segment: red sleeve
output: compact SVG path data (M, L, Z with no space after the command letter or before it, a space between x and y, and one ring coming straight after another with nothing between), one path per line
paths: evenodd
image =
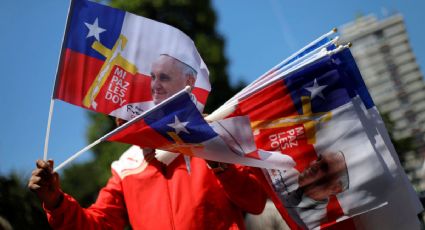
M59 207L53 210L49 210L45 209L49 223L53 229L123 229L128 223L128 219L122 191L121 182L120 178L113 171L113 175L109 180L107 184L100 192L97 201L87 209L81 207L76 200L64 192L64 197Z
M260 214L264 209L266 202L267 196L261 184L257 175L262 172L258 169L245 166L233 165L228 165L228 167L225 171L216 174L216 175L229 199L236 205L242 209L243 211L255 214Z

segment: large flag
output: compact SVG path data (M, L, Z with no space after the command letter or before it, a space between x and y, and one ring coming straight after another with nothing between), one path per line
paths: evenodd
M287 220L293 228L307 228L311 229L329 226L343 220L380 207L386 204L386 195L394 184L391 175L368 136L368 129L358 114L356 101L359 96L356 91L352 90L351 82L346 74L339 67L337 58L333 55L326 55L321 58L306 65L264 86L248 97L239 100L228 117L248 115L254 132L257 147L263 149L271 151L279 151L292 157L297 164L292 170L266 170L266 178L271 186L271 195L275 203L284 216L291 216Z
M130 121L131 123L118 128L118 131L108 137L108 141L117 141L137 145L144 148L160 149L192 156L203 158L209 160L265 168L281 169L284 170L294 167L294 161L289 157L278 152L268 151L256 148L249 121L246 116L240 116L214 122L210 124L206 122L194 103L189 92L182 92L153 108L143 115Z
M208 69L196 49L192 40L178 29L146 18L86 0L73 0L70 9L55 87L54 98L88 109L128 120L142 113L153 106L151 92L151 64L161 55L168 55L191 67L198 74L193 92L199 103L204 105L210 90L210 84L208 78Z
M388 172L393 176L392 181L388 184L394 184L389 192L385 194L385 198L388 202L388 205L354 217L354 219L338 222L333 229L347 228L347 226L353 228L355 224L357 229L374 229L378 224L386 229L418 229L420 225L416 215L421 212L423 208L417 196L405 174L377 109L374 105L354 60L348 49L344 49L340 52L336 52L334 56L336 65L341 74L348 75L344 78L347 82L347 91L351 92L351 95L359 95L353 97L352 101L356 112L364 127L370 142L376 151L378 159L385 163L384 167L388 167ZM262 89L277 79L282 79L287 75L302 68L309 63L316 61L327 54L326 50L332 50L336 48L335 46L337 39L328 39L323 37L330 35L328 33L302 49L273 68L265 74L261 76L210 116L210 120L221 119L234 110L239 101ZM279 207L279 202L275 204ZM285 210L282 206L280 210ZM404 210L400 214L399 210ZM285 213L281 212L285 218Z

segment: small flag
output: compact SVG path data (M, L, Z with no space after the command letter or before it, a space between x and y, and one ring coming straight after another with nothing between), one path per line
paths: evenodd
M256 148L249 120L245 117L235 117L218 121L208 124L203 117L192 100L190 93L181 93L158 105L138 119L130 121L133 124L128 124L113 135L109 135L108 141L117 141L137 145L143 148L149 148L160 149L192 156L203 158L209 160L265 168L270 168L285 169L294 167L294 161L289 157L280 153L258 149Z

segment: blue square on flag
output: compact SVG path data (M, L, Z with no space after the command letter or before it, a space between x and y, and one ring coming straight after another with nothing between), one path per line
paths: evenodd
M154 110L144 118L145 122L153 129L172 142L173 140L168 133L170 132L175 133L186 143L200 143L217 136L217 135L204 119L187 93L172 100L172 103L167 103Z
M299 114L303 114L303 107L301 97L307 97L311 102L311 112L315 113L322 112L328 112L350 101L350 97L341 78L341 74L335 67L335 65L330 57L326 57L318 61L308 65L293 73L287 76L284 80Z
M82 53L100 60L105 60L105 57L98 53L98 52L91 48L92 43L97 40L107 48L112 49L121 32L122 25L124 20L125 12L117 9L84 0L75 0L72 4L71 14L69 16L69 22L67 36L65 42L65 47L77 52Z
M219 136L209 125L204 119L192 100L192 95L186 92L181 92L171 98L148 111L140 117L125 126L121 127L119 131L108 137L108 141L117 141L136 145L148 148L159 148L170 147L173 143L182 144L199 144Z

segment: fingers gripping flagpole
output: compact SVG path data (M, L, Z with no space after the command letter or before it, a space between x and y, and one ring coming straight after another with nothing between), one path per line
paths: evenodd
M54 169L55 173L56 172L74 160L79 156L91 149L93 147L102 142L106 140L115 134L119 132L133 124L137 122L148 115L153 111L169 103L174 99L179 96L185 93L189 93L191 91L191 87L190 86L186 86L185 88L172 96L163 101L157 105L149 109L120 126L108 133L103 136L74 154Z

